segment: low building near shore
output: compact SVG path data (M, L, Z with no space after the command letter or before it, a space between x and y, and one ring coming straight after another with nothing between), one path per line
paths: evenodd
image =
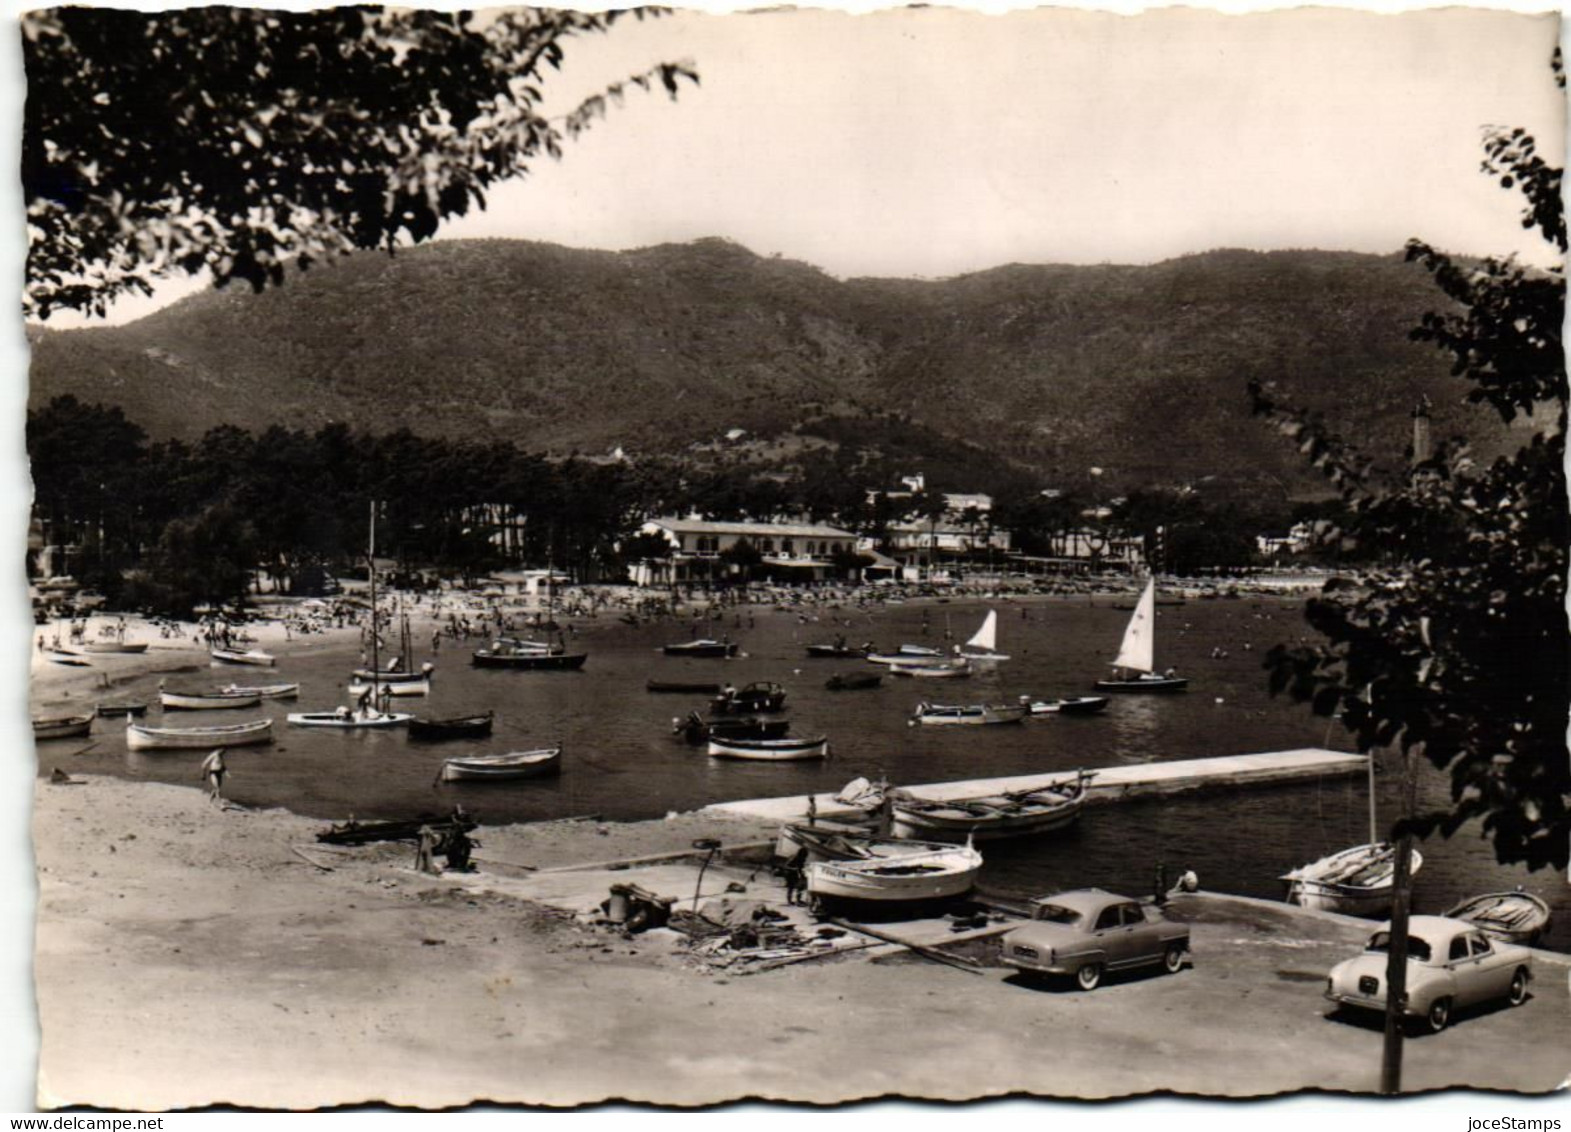
M648 586L740 580L747 571L753 576L784 582L817 582L839 576L843 568L836 562L855 552L857 536L852 532L824 524L797 522L732 522L664 517L646 520L639 533L664 539L670 548L668 556L643 558L629 567L633 584Z

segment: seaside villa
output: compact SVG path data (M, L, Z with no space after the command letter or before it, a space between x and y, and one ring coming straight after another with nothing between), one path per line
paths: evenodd
M857 537L852 532L820 523L730 522L662 517L646 520L639 533L664 538L671 548L668 556L647 558L630 565L631 580L640 587L726 580L742 575L736 548L743 543L758 553L759 561L752 573L780 581L815 582L836 576L835 556L855 552Z

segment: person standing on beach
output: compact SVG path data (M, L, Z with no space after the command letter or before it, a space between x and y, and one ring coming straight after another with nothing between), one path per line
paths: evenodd
M221 792L222 782L227 770L223 757L222 748L211 750L201 767L201 773L208 786L210 802L221 802Z
M433 859L438 837L429 825L422 825L418 832L418 840L415 861L415 869L420 872L431 874L435 874L437 870Z

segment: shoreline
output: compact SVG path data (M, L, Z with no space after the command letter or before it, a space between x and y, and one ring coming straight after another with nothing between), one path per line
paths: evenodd
M37 784L33 827L39 886L36 967L42 1039L39 1104L158 1109L224 1104L286 1109L376 1101L433 1108L491 1101L573 1107L616 1099L676 1106L753 1097L821 1104L892 1095L965 1101L1010 1093L1101 1098L1171 1090L1201 1095L1259 1096L1311 1088L1368 1093L1378 1080L1379 1027L1326 1020L1318 989L1330 964L1356 951L1371 925L1263 902L1204 894L1174 904L1195 935L1193 964L1175 976L1125 976L1090 994L1029 986L990 966L980 978L907 955L874 960L857 953L747 975L697 962L667 929L626 937L528 897L501 861L539 879L541 870L683 850L705 835L733 844L771 833L773 826L688 813L636 824L560 821L478 829L480 873L428 876L414 871L408 844L332 852L313 840L324 823L280 810L221 810L192 788L93 776L71 786ZM1412 1091L1460 1085L1541 1093L1560 1087L1568 1067L1566 957L1545 956L1526 1007L1484 1013L1410 1044L1405 1084ZM769 898L779 883L736 868L713 878L742 885L740 899ZM946 1075L959 1041L988 1069L961 1082ZM1477 1042L1507 1043L1518 1053L1503 1064L1478 1065ZM579 871L566 878L597 898L605 877ZM1242 1075L1237 1061L1243 1041L1259 1055ZM608 873L638 884L639 869Z

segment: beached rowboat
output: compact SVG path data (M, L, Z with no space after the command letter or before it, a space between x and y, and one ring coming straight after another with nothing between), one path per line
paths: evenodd
M81 737L90 733L93 716L89 715L43 718L36 718L31 721L35 740L44 740Z
M116 718L130 716L141 716L145 714L148 706L145 701L122 700L124 701L100 701L96 706L96 712L99 717Z
M442 776L443 781L491 781L545 776L559 772L562 746L551 748L514 752L499 755L449 759L444 762Z
M1499 941L1533 947L1549 925L1552 916L1549 905L1537 895L1519 889L1515 891L1486 894L1465 900L1445 913L1448 918L1464 920L1473 924L1486 935Z
M830 750L827 737L758 739L726 738L710 735L706 751L711 757L765 761L801 761L826 758Z
M133 750L160 749L202 749L235 747L272 742L272 719L261 719L239 724L174 728L156 728L138 724L129 724L126 730L127 747Z
M166 710L215 710L238 709L256 706L260 701L260 696L253 692L208 691L203 692L160 689L160 704Z
M871 902L883 905L937 900L962 895L973 887L983 862L981 853L969 844L939 848L891 858L875 857L865 860L827 861L810 864L806 869L807 891L816 900Z
M215 648L209 652L213 662L221 664L230 664L273 667L276 663L276 658L259 650L242 650Z
M149 645L145 642L102 641L84 643L81 647L84 652L92 654L140 654L145 652Z

